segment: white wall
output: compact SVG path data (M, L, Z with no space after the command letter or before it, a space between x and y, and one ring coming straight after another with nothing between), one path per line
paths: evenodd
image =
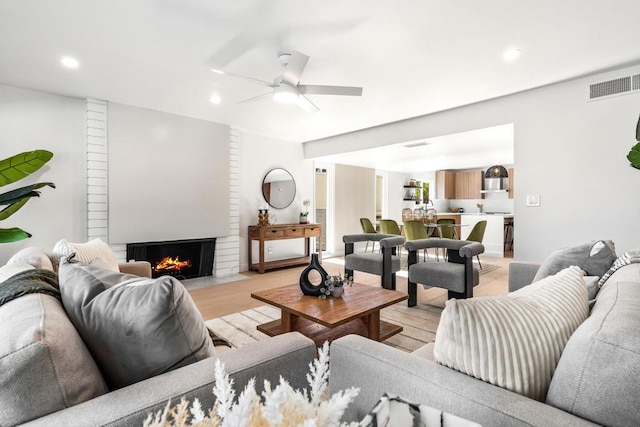
M113 243L124 243L217 237L230 235L229 198L229 127L221 124L140 108L109 102L108 116L109 210L109 241Z
M586 102L589 84L640 72L640 65L574 80L463 107L304 144L306 158L442 135L514 122L515 138L515 175L514 223L515 255L518 260L541 261L554 249L600 238L613 239L619 252L640 246L640 223L640 171L630 168L625 156L635 141L635 128L640 110L640 94L636 93L592 102ZM526 194L540 194L541 207L525 207Z
M20 227L34 236L20 242L0 244L0 265L4 264L19 249L29 246L36 246L51 249L58 240L65 238L71 241L86 241L86 193L85 126L84 101L76 99L0 85L0 159L5 159L21 152L43 149L51 151L55 156L40 171L18 182L0 188L0 193L38 182L54 182L56 189L46 188L41 189L41 197L32 199L11 217L0 222L0 228Z
M244 132L240 133L240 271L248 270L247 226L257 224L258 209L262 207L268 207L262 195L262 184L265 174L275 168L282 168L288 170L294 178L296 185L296 195L292 204L284 209L276 209L269 207L269 213L276 216L278 224L299 222L299 213L304 210L303 199L314 200L313 193L314 166L312 161L304 160L302 146L299 144ZM267 261L304 254L304 247L302 238L289 240L270 242L268 246L272 248L272 254L268 255L265 249L265 257ZM309 221L314 222L313 213L316 206L309 206ZM257 260L257 243L254 244L253 260Z
M335 183L333 191L335 195L334 220L333 248L328 247L329 251L335 254L344 253L344 244L341 236L349 234L362 233L360 218L367 217L373 222L375 218L375 169L335 164Z
M403 201L403 186L407 184L406 174L397 172L376 170L376 175L383 176L384 181L383 202L383 215L382 219L392 219L399 223L397 224L402 224L402 209L405 207L414 207L415 203Z

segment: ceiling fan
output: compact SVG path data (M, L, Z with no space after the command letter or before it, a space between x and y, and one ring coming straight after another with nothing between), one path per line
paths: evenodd
M292 54L286 53L281 54L277 57L284 68L282 75L277 76L272 83L246 76L216 69L212 69L213 72L230 76L240 78L259 83L273 89L270 92L241 101L240 103L246 103L255 101L272 96L277 101L284 103L295 103L307 112L312 112L320 110L304 95L327 95L362 96L362 87L342 86L312 85L305 85L298 83L310 57L294 50Z

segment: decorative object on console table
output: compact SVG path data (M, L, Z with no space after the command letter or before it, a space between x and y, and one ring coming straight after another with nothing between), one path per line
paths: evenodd
M308 209L310 205L310 200L306 198L303 202L303 207L304 205L305 210L304 212L300 212L300 216L299 220L300 224L307 224L308 222Z
M268 209L259 209L258 220L258 226L262 226L269 225L269 218Z
M326 298L326 295L322 291L325 283L330 277L326 270L321 265L318 258L318 253L313 253L311 256L311 262L303 271L300 277L299 284L303 294L311 296L318 296ZM315 271L320 275L320 283L316 285L310 282L309 275Z

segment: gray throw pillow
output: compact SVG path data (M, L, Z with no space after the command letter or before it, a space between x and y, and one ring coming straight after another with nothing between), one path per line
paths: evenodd
M202 317L184 286L175 278L168 276L152 279L140 277L102 269L95 265L85 264L71 260L62 260L59 271L60 289L64 306L71 320L94 357L110 389L117 389L212 356L215 351Z
M614 243L610 240L599 240L568 248L561 249L554 252L542 263L533 280L535 282L560 271L570 266L575 265L579 267L589 276L603 276L610 267L617 257L615 253Z

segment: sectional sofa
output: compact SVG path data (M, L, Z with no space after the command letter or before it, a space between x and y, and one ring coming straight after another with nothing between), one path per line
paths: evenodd
M384 393L391 393L484 425L526 426L636 425L640 425L640 387L637 380L640 375L640 265L631 255L608 276L594 300L588 316L571 335L558 362L546 395L541 400L527 397L424 358L423 350L412 355L359 336L347 336L332 342L329 383L331 392L355 386L360 388L360 393L345 415L344 420L361 420ZM93 353L69 353L69 348L83 347L85 340L69 320L63 304L51 295L37 293L23 296L0 306L0 426L18 425L140 426L149 413L163 410L169 400L175 403L182 397L192 400L197 397L206 409L213 405L214 360L221 358L239 390L254 376L260 385L265 378L275 384L281 374L296 388L307 387L306 377L309 363L317 354L313 342L297 333L290 333L217 354L118 388L111 388L98 376L87 383L86 365L97 365ZM510 287L515 290L526 284L545 266L513 263ZM611 259L602 260L607 275L611 270ZM104 387L96 392L96 382ZM82 265L81 272L89 271Z

